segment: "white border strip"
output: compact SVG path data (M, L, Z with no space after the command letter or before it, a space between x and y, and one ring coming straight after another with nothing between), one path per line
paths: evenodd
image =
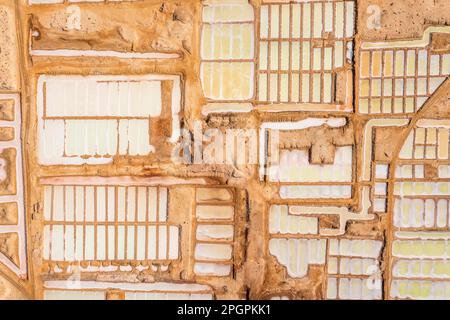
M448 119L419 119L417 122L417 127L426 128L450 128L450 120Z
M77 289L73 288L73 281L46 281L44 284L45 289L50 289L81 290L85 289L90 290L98 290L117 289L125 291L159 291L174 292L183 291L197 293L195 292L204 291L212 291L208 285L204 285L193 283L172 283L166 282L144 283L105 282L89 281L76 281Z
M35 56L65 57L109 57L129 59L174 59L182 57L176 53L157 53L153 52L147 53L135 53L127 52L107 51L85 50L72 50L68 49L52 50L36 50L30 49L30 55Z

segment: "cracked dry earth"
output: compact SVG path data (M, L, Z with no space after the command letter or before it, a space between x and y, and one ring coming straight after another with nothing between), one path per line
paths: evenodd
M446 0L9 0L0 0L0 299L450 299L450 3Z

